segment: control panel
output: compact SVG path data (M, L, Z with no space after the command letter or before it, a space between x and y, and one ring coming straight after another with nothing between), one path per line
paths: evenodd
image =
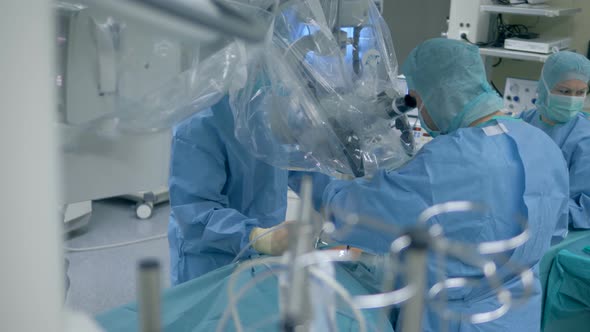
M507 78L504 94L504 104L507 110L515 113L519 113L528 110L534 109L537 97L537 86L538 82L536 81L512 78Z

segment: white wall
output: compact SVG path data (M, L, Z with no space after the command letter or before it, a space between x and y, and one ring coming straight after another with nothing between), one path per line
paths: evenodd
M450 0L384 0L384 7L383 16L390 28L399 63L401 66L412 49L425 40L436 37L440 37L442 32L447 30L447 26L446 22L450 9Z

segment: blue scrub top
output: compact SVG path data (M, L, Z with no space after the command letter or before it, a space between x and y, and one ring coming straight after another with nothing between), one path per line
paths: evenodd
M536 110L531 110L521 114L521 118L536 127L544 131L558 145L562 152L568 166L570 182L569 219L569 224L572 229L590 229L590 121L581 113L576 117L566 123L552 126L542 121L540 117L540 113Z
M470 201L487 205L490 211L441 215L428 222L442 225L446 237L452 240L472 244L510 238L521 232L517 217L522 216L527 219L531 237L524 245L507 254L511 263L533 268L535 274L534 291L526 304L513 308L501 318L489 323L474 325L465 321L451 323L450 331L539 331L541 312L541 290L538 275L538 262L550 245L562 239L567 231L568 178L566 165L558 148L539 130L521 121L497 119L484 127L462 128L450 134L440 136L424 146L414 159L398 170L378 172L372 179L361 179L353 181L332 181L325 189L323 199L326 208L339 228L344 230L345 220L341 211L359 213L360 219L369 218L401 226L413 225L421 212L432 205L452 201ZM465 287L448 292L448 307L454 310L468 313L487 312L500 306L495 294L488 289ZM373 230L359 223L337 240L373 252L387 252L396 234ZM482 271L453 260L448 260L445 273L447 277L483 277ZM441 331L438 315L429 308L424 317L424 331ZM517 278L505 275L503 285L517 296L523 288ZM431 285L435 281L434 264L429 264L429 278Z
M245 150L235 138L234 133L233 115L229 106L228 98L225 98L209 109L199 112L176 127L173 134L169 184L171 211L168 233L171 263L171 283L174 285L182 283L230 263L249 242L249 234L253 227L271 227L284 221L287 207L287 171L278 169L256 159ZM246 257L256 253L252 250L248 250Z

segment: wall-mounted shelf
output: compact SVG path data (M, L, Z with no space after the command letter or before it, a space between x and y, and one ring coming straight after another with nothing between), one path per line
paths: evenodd
M502 58L506 58L518 60L531 61L540 62L544 63L551 54L542 54L527 52L508 50L503 48L487 47L480 48L480 53L485 56L489 56Z
M522 15L539 16L553 17L566 16L571 16L577 14L583 10L579 8L554 7L546 5L533 5L523 4L521 5L483 5L480 7L481 11L493 13L498 13Z

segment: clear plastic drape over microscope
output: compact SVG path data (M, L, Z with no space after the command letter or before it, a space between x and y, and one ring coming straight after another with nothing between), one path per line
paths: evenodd
M320 171L328 174L341 173L359 176L368 175L378 167L395 168L404 163L414 151L412 135L408 135L408 126L404 115L394 119L389 115L393 100L403 95L397 87L397 63L388 29L373 2L367 1L354 2L362 10L338 7L336 2L300 1L288 1L281 4L274 22L274 30L263 50L249 52L248 80L245 87L231 92L231 104L234 112L237 138L256 156L277 167Z
M66 82L60 82L68 92L66 115L61 117L61 122L70 128L71 135L66 138L66 143L76 146L80 135L97 135L105 138L122 135L144 134L168 129L190 115L213 105L226 95L231 85L244 85L247 65L245 44L251 43L211 31L212 37L206 40L175 33L164 28L174 19L162 19L162 25L135 20L119 12L106 10L93 1L83 1L85 6L75 6L83 17L74 22L76 35L70 37L68 42L77 45L76 52L68 54L67 67L72 77ZM241 29L269 27L272 21L274 0L223 1L223 15L238 15L248 19ZM60 13L73 6L65 2L59 2L57 8ZM249 27L246 22L253 22L257 26ZM203 27L202 33L210 31Z
M76 112L62 117L62 122L75 130L66 139L67 144L81 144L80 136L92 133L105 137L154 132L167 129L190 115L213 105L229 93L235 120L236 136L254 155L272 165L283 168L320 171L329 174L369 175L378 168L396 168L408 160L415 150L412 132L406 117L395 109L404 93L396 79L398 67L389 30L374 3L368 0L348 1L303 0L298 1L252 0L248 1L223 1L245 16L267 23L269 27L267 39L261 43L248 43L233 39L221 39L216 43L201 44L111 15L93 15L89 23L96 54L87 59L87 67L95 67L93 74L98 91L77 91L85 86L71 82L70 96L77 96L78 103L67 101Z

